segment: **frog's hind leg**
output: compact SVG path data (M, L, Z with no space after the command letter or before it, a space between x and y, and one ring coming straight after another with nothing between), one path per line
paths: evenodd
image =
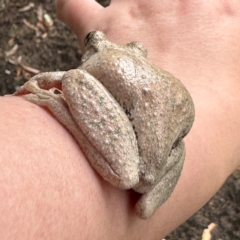
M129 189L135 186L139 182L138 170L139 158L136 137L132 126L124 111L121 107L109 92L99 81L84 70L77 69L68 71L63 77L62 87L65 99L69 107L70 111L76 122L93 147L105 161L99 164L98 155L88 159L92 165L99 173L102 177L113 185L123 189Z
M185 157L185 146L183 141L181 141L176 148L173 149L170 156L169 157L168 161L170 162L174 162L175 164L172 168L168 170L166 174L162 177L161 181L156 185L148 192L142 195L138 201L135 207L136 211L140 218L146 219L152 216L159 206L161 206L169 197L173 191L177 183L180 176L184 161Z

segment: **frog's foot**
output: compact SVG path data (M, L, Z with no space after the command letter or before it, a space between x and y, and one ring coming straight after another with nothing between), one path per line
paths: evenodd
M60 87L62 80L63 75L67 72L61 71L58 72L50 72L40 73L34 76L16 91L13 95L17 96L19 95L23 95L28 93L33 92L37 89L41 88L42 89L48 89Z
M137 213L140 218L146 219L152 216L159 206L163 204L169 197L173 191L177 183L180 176L184 161L185 157L185 148L184 143L185 142L181 141L176 148L173 149L170 156L169 157L168 161L170 162L174 162L175 164L171 169L167 171L167 173L162 177L160 182L155 185L150 191L142 195L138 201L135 207Z
M48 108L52 113L70 132L74 131L78 131L78 127L76 123L75 123L73 119L66 103L64 99L58 94L54 94L53 92L46 90L42 89L38 86L38 82L33 80L34 81L30 80L29 81L25 83L23 87L23 91L25 91L29 94L23 95L24 99L37 105Z

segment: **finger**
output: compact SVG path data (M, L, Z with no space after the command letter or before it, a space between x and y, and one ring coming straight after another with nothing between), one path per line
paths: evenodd
M94 21L96 21L96 19L100 11L104 9L103 7L94 0L56 0L56 9L58 17L72 29L79 38L81 42L82 38L84 38L89 31L96 30L95 28L94 30Z

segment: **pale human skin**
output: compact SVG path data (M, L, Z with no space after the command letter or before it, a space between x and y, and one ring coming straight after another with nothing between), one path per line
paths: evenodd
M49 239L161 239L195 212L218 190L225 180L240 164L240 110L239 105L240 83L239 79L240 73L240 1L222 1L214 0L209 2L197 0L193 2L177 1L139 1L115 0L109 8L103 9L93 1L62 0L57 2L59 16L72 27L82 43L87 32L98 29L104 31L113 42L124 43L135 40L143 42L149 53L149 59L159 66L171 72L180 79L188 89L195 103L196 117L193 128L186 138L186 159L181 177L172 195L149 220L140 220L135 214L133 208L138 196L131 191L121 191L102 180L86 160L70 134L45 110L20 98L14 97L5 97L0 100L1 110L0 127L1 171L0 192L2 200L0 206L0 239L39 239L43 237Z

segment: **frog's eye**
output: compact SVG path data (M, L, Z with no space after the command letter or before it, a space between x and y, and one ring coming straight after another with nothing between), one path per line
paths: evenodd
M125 45L131 49L133 49L136 53L141 55L142 56L146 58L147 56L147 50L143 45L142 43L138 42L134 41L136 42L131 42Z
M84 43L85 47L91 46L97 48L97 47L100 42L107 41L106 37L104 33L100 31L92 31L88 33L84 40Z
M84 40L84 44L86 47L93 36L95 32L96 31L91 31L93 32L89 32L85 38Z

